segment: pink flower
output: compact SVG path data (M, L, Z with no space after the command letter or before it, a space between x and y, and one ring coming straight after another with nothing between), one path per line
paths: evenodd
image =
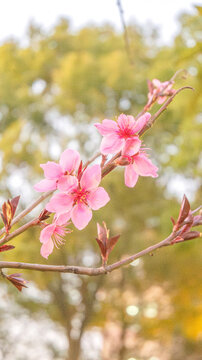
M148 81L148 86L149 90L148 97L150 103L150 101L152 102L156 100L157 98L157 103L160 104L161 104L166 100L167 96L171 95L176 91L172 89L173 84L174 83L169 81L161 82L157 79L153 79L152 81ZM164 96L158 95L161 93L166 96Z
M101 144L101 151L104 155L116 153L122 150L126 143L131 143L134 139L138 141L138 134L149 120L151 116L149 113L145 113L136 121L133 116L129 116L122 114L118 117L118 121L109 120L107 119L103 120L102 124L96 122L95 126L103 137ZM134 152L135 154L135 149Z
M94 165L86 169L83 173L79 182L75 187L68 190L67 193L59 193L53 196L49 202L46 206L46 209L51 212L54 212L59 215L65 212L70 212L70 216L73 223L80 231L87 226L92 217L92 213L91 209L96 210L106 205L110 199L107 193L103 187L98 187L101 180L101 167L98 165Z
M40 237L40 241L42 244L41 250L40 252L43 257L47 259L50 254L52 253L54 247L54 245L57 249L59 244L60 245L64 244L64 240L63 237L64 237L66 233L70 233L72 231L65 227L65 224L69 224L66 222L70 219L70 215L71 214L67 213L66 214L62 214L62 216L57 217L55 216L52 224L46 226L41 232Z
M141 144L140 144L136 147L137 151L136 154L135 154L131 156L131 152L130 147L125 146L125 148L123 149L121 162L124 164L124 161L128 163L128 164L125 168L125 174L124 172L125 181L125 185L129 187L134 187L136 184L139 176L146 176L157 177L158 175L157 173L158 169L148 158L147 154L142 150L141 149ZM139 150L138 148L139 145Z
M56 190L57 188L62 191L66 191L67 189L75 186L78 182L75 176L74 177L75 172L78 168L80 163L80 156L78 152L74 150L68 149L61 154L59 164L53 162L49 162L40 165L44 171L45 179L41 181L34 186L35 190L39 192L44 192L52 190Z

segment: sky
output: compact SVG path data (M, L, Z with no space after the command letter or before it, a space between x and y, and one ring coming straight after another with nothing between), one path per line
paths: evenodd
M47 29L56 23L57 19L62 16L70 18L73 29L79 28L89 23L93 23L100 24L107 21L113 23L119 30L121 27L120 16L117 5L117 0L16 0L0 0L0 43L11 37L15 37L23 41L25 38L26 30L31 20ZM151 22L160 28L161 42L166 43L170 43L173 37L178 30L177 19L180 13L185 11L194 13L194 4L202 4L201 0L196 1L190 0L177 0L173 1L159 0L121 0L124 11L124 16L127 23L134 19L141 24L145 24Z

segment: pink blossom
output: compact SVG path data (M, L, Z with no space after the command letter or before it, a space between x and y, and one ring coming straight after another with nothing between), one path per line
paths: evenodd
M40 165L44 172L45 179L41 181L34 186L35 190L39 192L44 192L52 190L56 190L57 188L62 191L66 191L67 189L75 186L78 182L74 175L77 170L79 166L80 160L80 156L78 152L74 150L68 149L62 153L58 165L57 163L48 161L46 164L42 164Z
M105 206L110 199L107 193L104 188L99 186L101 179L101 167L98 165L94 165L86 169L83 173L79 182L75 187L70 189L65 193L64 192L54 195L46 206L46 209L51 212L55 212L58 216L59 215L65 212L70 212L70 216L73 223L80 231L87 226L92 217L92 210L97 210L102 207Z
M125 146L122 153L122 158L120 162L124 163L124 162L128 164L125 168L125 174L124 172L125 181L125 185L129 187L134 187L136 184L139 176L146 176L157 177L158 175L157 173L158 169L148 158L148 156L142 148L141 150L141 144L140 144L136 147L137 151L136 154L135 154L131 156L131 152L129 147ZM139 150L138 148L139 145Z
M64 244L64 240L63 237L64 237L66 233L70 233L72 231L68 229L67 229L65 225L70 218L70 213L65 213L67 214L61 214L63 215L57 217L55 216L52 224L46 226L41 232L40 237L40 241L42 244L41 250L40 252L43 257L46 258L52 253L54 246L58 249L58 246Z
M153 79L152 81L148 81L148 85L149 91L148 96L149 102L152 102L156 100L157 98L157 103L160 104L162 104L166 99L168 95L171 95L176 91L172 89L173 84L174 83L169 81L161 82L157 79ZM166 96L164 96L158 95L161 93Z
M138 134L143 128L150 119L151 115L148 112L143 115L136 121L133 116L129 116L122 114L118 117L118 121L109 120L107 119L103 120L102 124L96 122L95 126L103 137L101 144L101 151L104 155L116 153L122 150L127 143L131 143L131 141L135 140L135 148L133 152L134 154L136 151L136 145L138 141ZM130 144L130 146L132 152L132 147Z

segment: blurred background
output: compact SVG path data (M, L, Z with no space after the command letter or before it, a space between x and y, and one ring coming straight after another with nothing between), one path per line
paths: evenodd
M156 124L144 137L146 145L151 148L151 158L159 168L159 179L141 178L134 189L125 188L123 178L123 169L117 170L104 179L103 185L110 194L111 202L100 211L94 212L93 219L83 232L75 231L67 237L65 246L53 253L46 262L40 255L39 229L32 229L13 241L16 249L2 255L2 259L50 264L73 264L87 266L100 266L100 258L96 238L96 222L105 220L113 235L121 232L121 237L110 258L111 262L138 251L161 240L169 234L172 228L169 216L177 217L182 196L186 193L193 209L201 203L201 137L200 132L202 127L201 90L202 69L201 20L202 9L192 1L163 2L158 0L137 2L122 0L130 47L131 64L125 49L123 29L116 0L100 1L22 1L14 2L8 0L0 5L0 133L1 203L9 197L21 195L21 209L39 195L33 190L33 185L44 177L39 165L49 160L57 161L62 151L68 147L79 150L85 160L97 151L101 139L93 124L106 118L113 118L122 112L136 116L147 101L147 79L158 78L162 81L168 80L178 69L186 69L186 77L178 76L175 87L189 85L195 88L194 93L187 90L178 95ZM23 276L30 281L29 288L20 293L4 281L0 281L0 360L187 360L202 360L202 242L198 239L184 244L162 249L106 276L92 278L66 274L48 274L23 271ZM31 215L36 215L41 210L39 206Z

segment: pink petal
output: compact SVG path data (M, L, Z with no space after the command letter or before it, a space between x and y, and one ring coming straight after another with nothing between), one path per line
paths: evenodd
M133 155L137 153L138 152L139 152L141 145L141 141L136 135L136 137L129 139L127 139L124 146L122 151L122 155L132 156Z
M53 235L56 225L55 223L48 225L41 231L40 236L40 241L41 243L45 243L48 242L52 235Z
M81 178L80 185L81 183L81 188L84 189L88 190L95 189L99 184L101 180L101 169L100 165L94 165L92 166L87 168L84 172Z
M124 139L120 139L118 135L114 134L112 134L103 138L102 140L100 149L101 153L105 155L110 154L116 153L120 151L124 143Z
M130 129L133 129L135 122L135 120L133 116L129 115L121 114L120 116L119 114L118 120L118 124L120 129L123 130L128 129L126 128Z
M80 230L81 230L87 226L90 221L92 217L92 212L90 208L84 204L76 204L72 210L71 215L71 217L72 221L76 228L77 228Z
M100 125L100 123L96 123L93 125L97 128L101 135L105 136L111 134L112 134L118 130L117 124L116 122L112 120L104 119Z
M106 205L109 201L110 199L108 194L103 187L99 187L96 189L91 191L88 196L87 199L89 205L93 210L97 210L102 207Z
M150 119L151 118L151 114L147 112L139 118L136 122L134 129L135 134L136 133L139 133L142 129L147 123Z
M44 171L44 176L48 179L58 179L62 174L62 170L59 164L58 164L54 162L48 162L45 164L41 164L40 166Z
M49 191L56 190L57 186L57 180L52 180L44 179L42 180L38 183L35 185L34 184L34 189L39 192L45 192Z
M163 104L165 101L167 97L165 96L159 96L157 102L159 104Z
M66 224L70 219L71 215L71 211L64 213L54 217L54 222L58 225L60 226Z
M55 195L54 195L46 206L46 209L51 212L54 212L58 214L68 212L72 208L74 200L73 201L73 197L64 193L59 193Z
M143 176L147 176L156 177L159 175L157 174L158 168L154 165L153 165L151 161L147 158L147 156L143 154L138 154L140 155L135 156L134 161L134 165L133 163L136 172L140 175Z
M155 87L158 88L160 87L162 83L157 79L153 79L152 82Z
M66 149L61 155L60 160L59 162L61 167L64 173L65 172L72 173L70 172L75 171L78 169L80 162L80 155L77 151L70 149Z
M125 185L129 187L134 187L136 184L139 176L136 172L134 168L133 164L131 164L127 166L126 165L124 175L125 181Z
M58 181L57 188L61 191L66 191L70 192L71 191L78 186L78 181L76 177L71 175L63 175Z
M42 245L40 252L43 257L47 259L48 257L52 252L54 248L54 245L52 239L50 239L50 240Z

